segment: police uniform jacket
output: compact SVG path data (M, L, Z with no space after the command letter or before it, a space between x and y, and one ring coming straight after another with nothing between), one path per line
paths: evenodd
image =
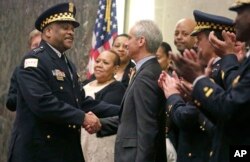
M204 78L200 79L194 87L193 93L193 97L203 106L200 108L209 111L215 116L219 117L223 121L220 125L220 131L218 137L224 141L216 140L221 144L217 147L215 147L215 151L214 155L211 160L220 162L223 161L229 161L229 145L246 145L250 144L250 130L249 126L250 104L250 97L249 93L250 89L250 58L248 57L240 66L238 70L234 72L234 79L232 80L229 88L225 90L216 84L215 84L208 78ZM224 66L222 61L221 66Z
M68 60L68 67L65 60L60 58L57 54L46 42L42 41L40 47L35 49L25 56L21 64L19 72L17 76L18 80L18 92L16 117L10 142L9 161L14 162L53 162L80 162L84 161L80 144L80 128L83 122L85 115L84 110L90 107L95 107L97 104L93 101L85 99L84 93L80 91L80 87L78 83L78 79L75 66ZM114 114L108 114L108 109L104 108L104 115L115 115L119 110ZM98 114L103 113L95 108ZM116 111L112 108L112 112Z
M170 113L171 118L178 127L179 129L177 154L178 158L178 162L192 161L208 161L211 156L213 156L214 150L211 145L218 147L223 147L218 145L218 139L223 140L227 140L221 136L220 130L224 122L207 109L199 109L196 107L201 107L200 103L195 98L194 103L197 105L189 104L185 104L182 98L178 95L173 95L168 98L167 102L167 106ZM237 61L231 56L221 59L217 60L212 66L212 72L211 79L219 85L223 87L228 87L234 75L233 72L237 69L239 65Z
M17 75L19 68L20 67L16 67L13 73L11 78L10 85L7 97L6 106L10 111L16 111L17 99Z
M235 76L237 71L238 70L240 65L238 61L236 56L233 54L226 56L222 59L220 59L213 64L212 67L212 74L211 78L219 85L224 89L226 89L230 87L232 83L233 79L237 76Z
M214 124L209 120L207 118L196 106L190 103L186 103L181 97L181 96L177 94L172 94L167 100L167 108L169 112L171 119L178 128L178 132L177 155L177 162L185 162L189 161L196 162L208 162L211 149L212 139L214 131Z

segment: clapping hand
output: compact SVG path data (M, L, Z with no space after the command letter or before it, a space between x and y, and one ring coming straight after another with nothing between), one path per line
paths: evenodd
M224 40L221 40L216 37L214 33L214 31L210 32L209 36L209 40L212 46L217 50L216 55L219 55L217 56L222 57L228 54L232 54L237 53L236 42L236 38L235 34L227 31L222 30L222 36Z
M211 77L212 73L213 65L215 58L216 57L214 57L210 59L206 68L205 69L205 74L207 77Z
M186 80L191 83L199 76L203 75L203 68L201 64L200 64L198 60L197 53L193 50L188 50L186 49L183 54L183 56L178 55L174 54L171 54L171 59L175 62L176 66L176 71L179 76L184 78Z
M192 93L193 88L191 83L187 82L187 81L182 79L180 82L181 83L180 86L180 91L184 100L187 101L191 101L192 99L191 93Z
M164 92L166 98L167 98L172 95L174 94L178 94L180 93L178 89L179 85L180 82L176 73L174 71L173 76L174 77L172 77L164 71L163 71L158 80L158 83L160 87L161 87Z
M90 112L89 112L85 114L84 123L83 121L83 126L88 133L91 134L98 132L101 128L101 124L99 119L98 118L94 113Z

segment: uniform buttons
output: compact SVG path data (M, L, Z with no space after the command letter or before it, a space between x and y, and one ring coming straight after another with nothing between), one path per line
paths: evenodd
M169 129L170 128L166 127L166 131L168 134Z
M204 87L203 90L205 93L208 89L208 87Z
M69 123L68 127L71 128L71 125Z
M210 156L211 157L213 155L213 151L210 151L209 157Z
M203 131L205 131L205 128L202 126L200 126L200 129Z
M76 127L76 125L73 125L74 130Z
M169 111L171 111L173 105L169 105L168 108Z
M188 157L191 157L192 155L192 153L188 153Z
M52 137L49 135L47 135L47 139L50 139Z
M63 90L63 88L64 87L60 86L60 89Z

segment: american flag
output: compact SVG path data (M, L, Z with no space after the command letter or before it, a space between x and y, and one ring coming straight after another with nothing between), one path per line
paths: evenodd
M110 49L113 41L113 39L117 34L117 30L118 24L117 26L116 9L116 0L99 0L99 5L97 13L97 17L95 23L92 40L92 47L89 55L88 70L88 78L94 72L94 68L95 60L102 51Z

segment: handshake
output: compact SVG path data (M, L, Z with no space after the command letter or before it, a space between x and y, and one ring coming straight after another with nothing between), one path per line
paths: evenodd
M99 119L94 113L90 112L89 112L85 114L85 119L84 117L83 125L82 125L89 134L92 134L98 132L101 128L101 124Z

